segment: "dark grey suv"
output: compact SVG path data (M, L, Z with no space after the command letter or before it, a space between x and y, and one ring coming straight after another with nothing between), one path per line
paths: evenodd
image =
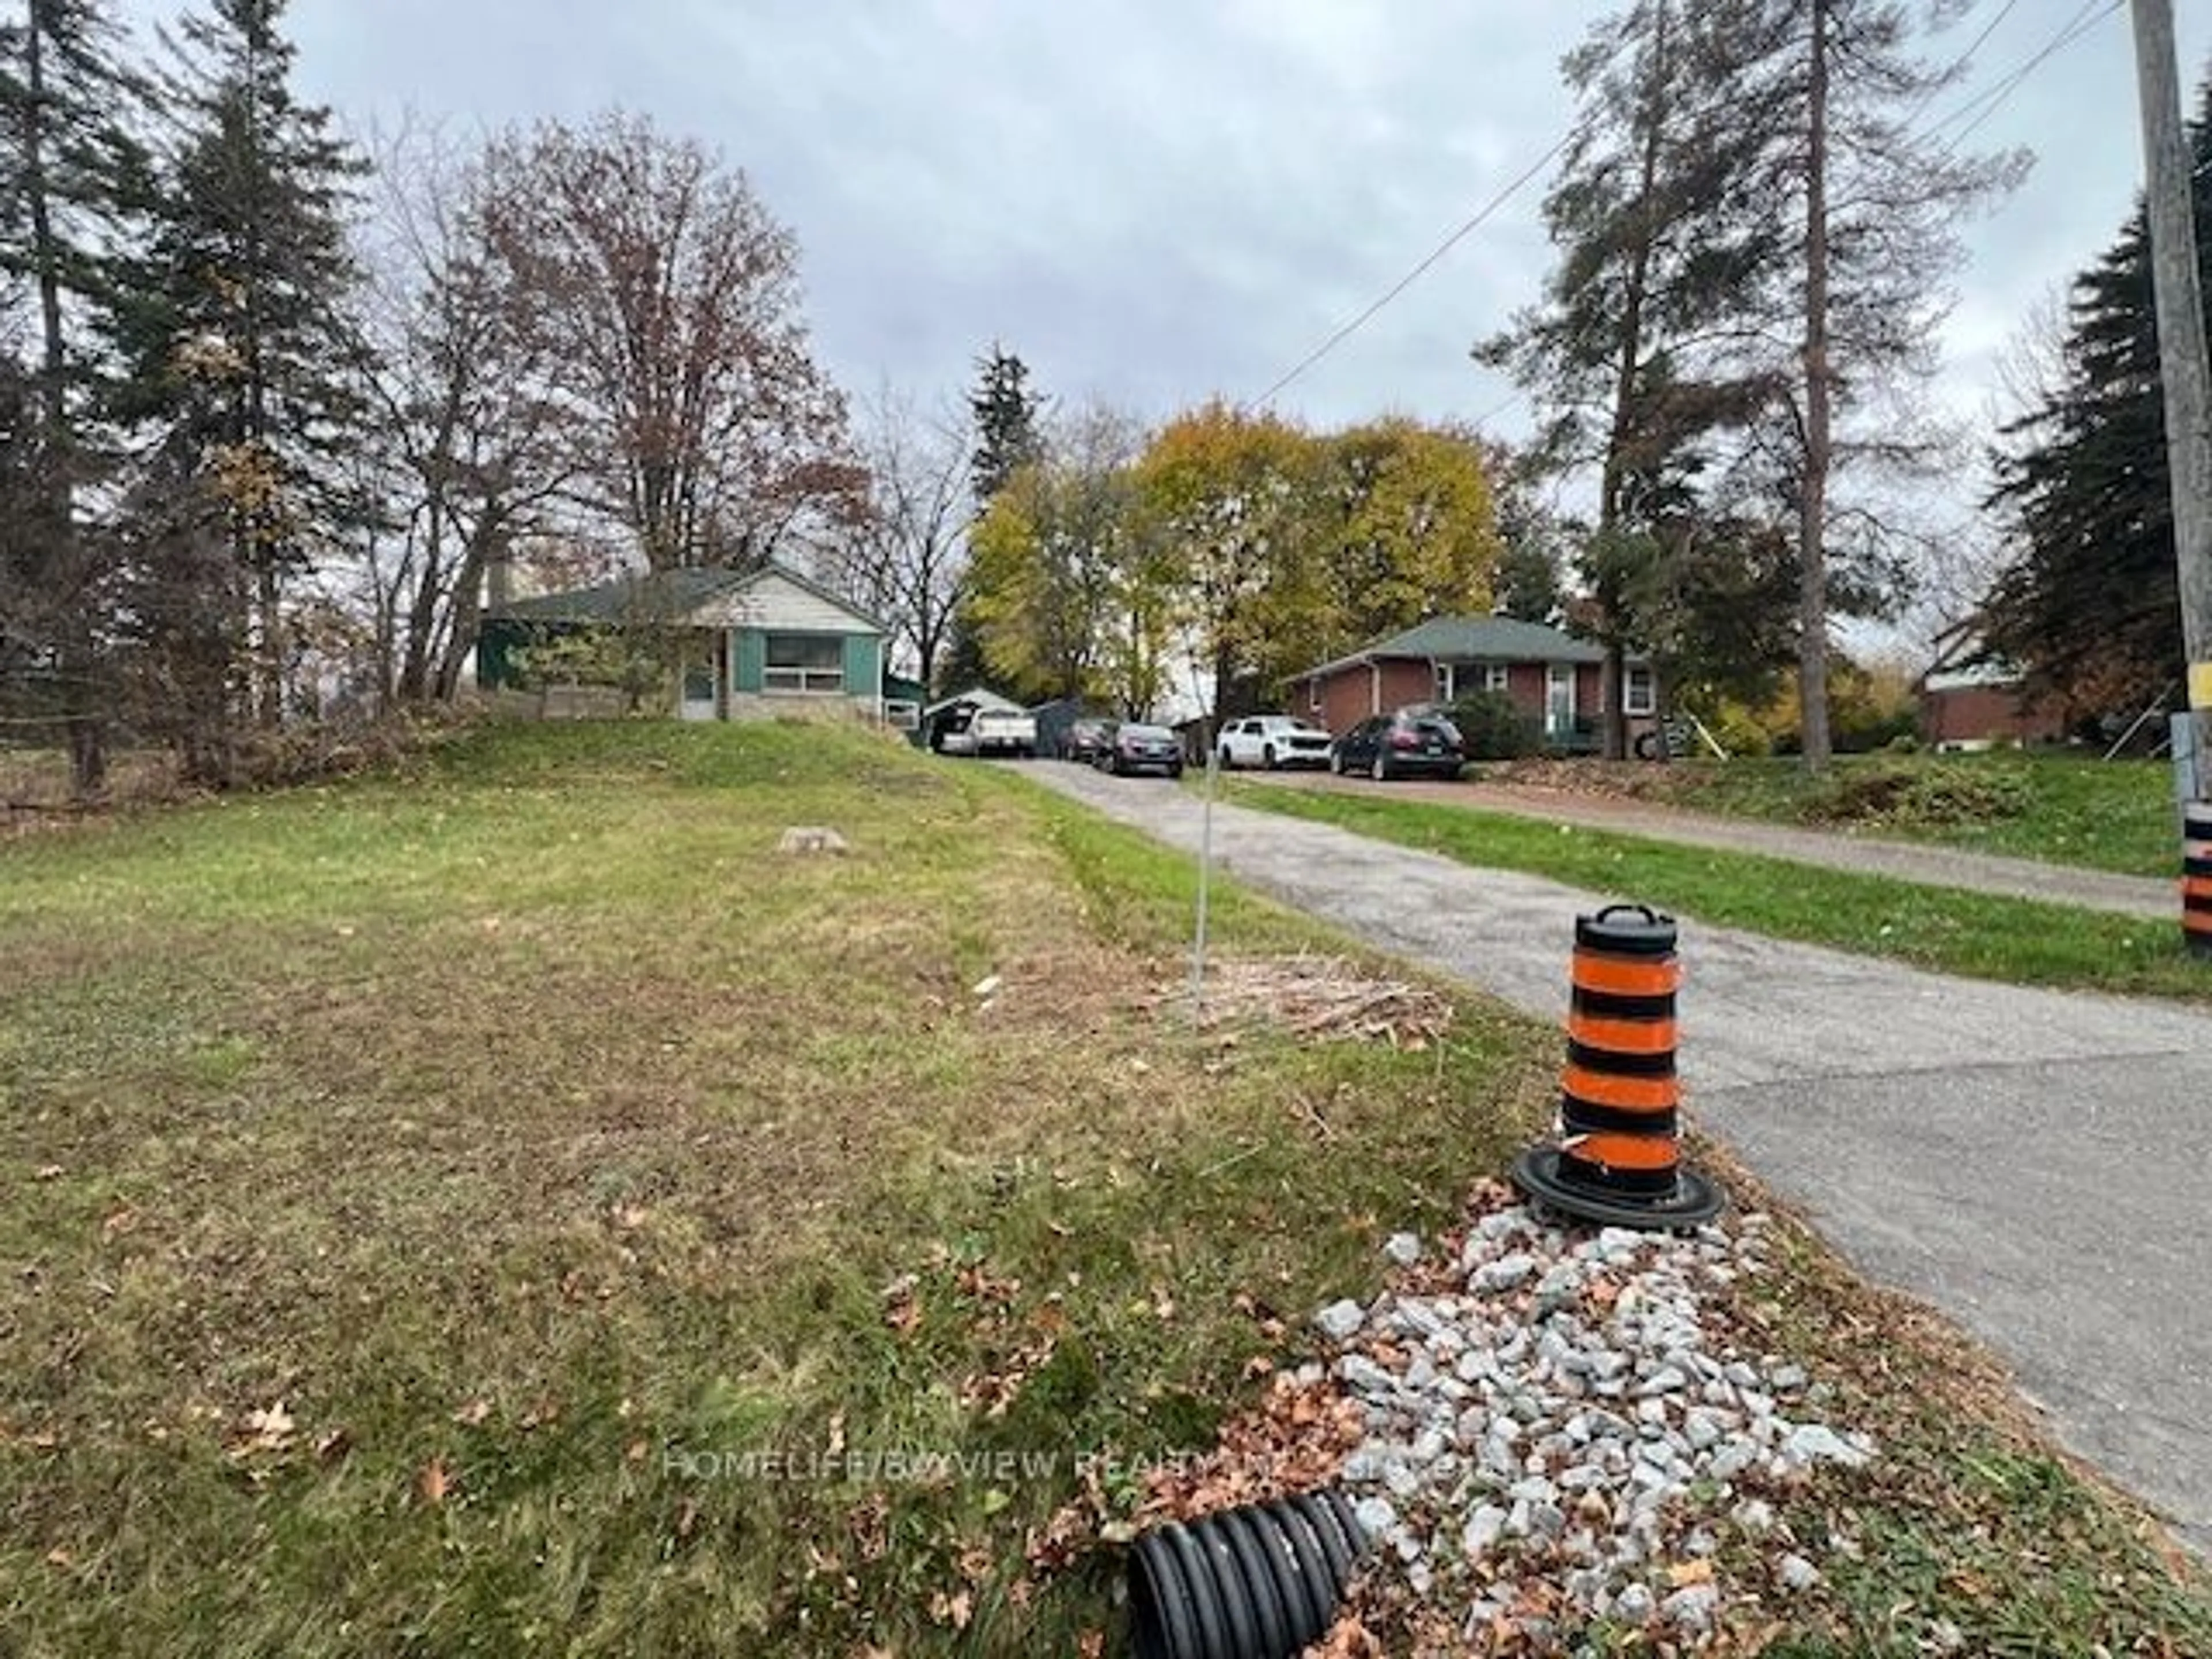
M1456 779L1465 761L1462 736L1450 720L1439 714L1403 708L1388 714L1372 716L1351 727L1334 740L1328 758L1333 774L1364 773L1378 781L1407 775Z

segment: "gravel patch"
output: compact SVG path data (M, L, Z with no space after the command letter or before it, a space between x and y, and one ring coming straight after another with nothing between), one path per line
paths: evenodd
M1364 1412L1366 1434L1340 1475L1377 1545L1376 1557L1429 1607L1461 1619L1470 1645L1517 1639L1519 1651L1551 1651L1577 1629L1640 1630L1676 1651L1693 1650L1716 1634L1729 1600L1767 1586L1729 1587L1717 1560L1723 1536L1754 1540L1780 1587L1802 1592L1821 1581L1819 1565L1791 1550L1768 1497L1828 1468L1856 1468L1875 1455L1870 1438L1820 1418L1820 1389L1801 1366L1778 1356L1740 1352L1714 1310L1722 1295L1765 1270L1765 1218L1753 1214L1681 1235L1563 1227L1502 1196L1459 1239L1435 1245L1393 1236L1389 1258L1421 1264L1368 1305L1340 1301L1316 1321L1337 1349L1333 1375Z

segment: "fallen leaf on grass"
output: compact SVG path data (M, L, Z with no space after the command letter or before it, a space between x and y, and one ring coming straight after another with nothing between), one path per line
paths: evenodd
M884 1308L884 1318L886 1325L901 1335L910 1334L921 1322L921 1311L917 1294L918 1279L914 1273L901 1273L884 1287L881 1294Z
M265 1410L248 1411L234 1437L231 1454L235 1459L258 1452L275 1454L289 1449L297 1425L280 1399Z
M131 1206L125 1205L110 1212L102 1221L101 1231L104 1237L110 1239L127 1234L136 1229L139 1219L137 1212Z
M956 1631L965 1630L972 1619L972 1600L966 1589L950 1594L939 1589L933 1594L930 1610L932 1619L939 1625L950 1625Z
M49 1181L59 1178L65 1173L64 1167L58 1164L50 1164L38 1167L35 1178L40 1181Z
M487 1419L494 1408L487 1399L479 1398L465 1404L453 1413L453 1421L467 1426L479 1426Z
M349 1431L341 1426L331 1430L318 1438L313 1448L319 1462L328 1463L342 1458L350 1450L352 1443Z
M1678 1563L1668 1567L1668 1575L1670 1583L1676 1589L1711 1583L1715 1576L1715 1569L1711 1560L1700 1559Z
M434 1459L418 1471L416 1484L418 1494L425 1503L434 1506L441 1505L458 1487L457 1480L441 1459Z

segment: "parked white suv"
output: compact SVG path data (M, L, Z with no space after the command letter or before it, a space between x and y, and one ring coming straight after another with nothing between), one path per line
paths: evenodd
M1331 739L1328 732L1301 719L1285 714L1265 714L1235 720L1222 730L1218 744L1218 758L1223 769L1238 766L1274 769L1292 766L1324 767L1328 765Z

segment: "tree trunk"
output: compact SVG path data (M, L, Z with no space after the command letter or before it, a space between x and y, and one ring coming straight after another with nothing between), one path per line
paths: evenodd
M1828 30L1830 0L1813 0L1808 88L1806 325L1804 351L1805 411L1803 470L1799 501L1801 567L1799 678L1802 750L1805 768L1815 773L1826 769L1832 757L1827 691L1827 636L1824 540L1826 489L1831 463L1831 385L1828 351L1827 143Z
M1644 313L1649 286L1654 226L1650 197L1656 187L1660 155L1660 111L1665 87L1668 9L1662 0L1654 14L1652 52L1642 118L1644 131L1639 167L1638 222L1624 282L1613 413L1601 478L1598 532L1601 546L1609 544L1620 525L1626 453L1633 435ZM1604 711L1602 753L1607 760L1625 759L1628 752L1625 706L1625 618L1616 592L1605 606L1606 650L1601 691Z
M86 544L74 520L72 469L76 459L67 403L67 364L58 249L55 243L44 159L46 95L40 16L33 5L23 26L27 97L23 117L23 170L21 186L30 224L41 323L40 408L44 429L43 455L54 498L49 521L59 544L48 550L49 569L60 576L53 586L61 641L57 653L74 799L81 802L95 799L105 787L106 742L95 672L97 652L90 617L91 589Z
M495 554L504 557L505 512L496 506L488 507L465 546L453 586L450 627L432 690L439 702L451 702L458 694L461 674L479 634L483 608L481 596L485 568Z

